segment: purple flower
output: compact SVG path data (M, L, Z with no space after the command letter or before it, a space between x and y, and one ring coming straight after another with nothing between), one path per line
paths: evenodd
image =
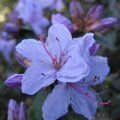
M51 26L49 30L47 39L45 44L43 41L38 41L34 39L30 39L24 40L19 44L16 47L16 51L18 54L31 61L31 63L30 65L23 76L22 83L22 92L30 95L34 94L42 88L47 86L53 83L56 79L64 83L69 82L76 82L82 79L89 73L89 69L88 66L80 55L78 51L76 50L73 51L69 49L68 51L68 47L69 48L71 44L69 43L73 42L72 39L70 32L66 29L66 27L61 24L55 24Z
M31 0L27 1L28 0L20 0L17 5L15 10L17 11L19 16L17 17L21 19L22 19L25 24L30 24L34 31L37 35L43 33L43 28L46 28L49 24L49 23L48 19L44 17L43 9L44 9L50 5L51 5L51 1L47 0L43 1L44 0L39 0L35 1Z
M5 38L1 38L0 41L0 51L3 55L8 63L9 61L10 63L10 55L13 50L14 46L15 48L16 40L14 39L6 40ZM6 37L7 37L7 36L6 35Z
M61 83L57 85L56 85L51 94L49 94L43 105L42 112L43 110L43 116L44 120L53 120L57 119L66 114L67 114L69 105L71 105L72 109L77 113L82 115L88 119L88 120L92 120L93 119L97 109L98 104L102 105L106 105L110 103L110 99L108 102L103 102L99 100L98 101L97 94L94 90L91 89L91 85L92 86L102 83L109 72L109 67L107 61L108 60L104 57L98 56L94 56L97 51L99 46L95 41L92 33L88 33L82 37L78 38L77 39L73 41L72 46L69 47L69 50L75 50L75 49L79 50L80 56L82 56L87 63L90 67L90 71L88 75L79 81L75 83L69 83L65 84ZM100 69L101 67L101 71Z
M88 32L92 31L97 32L102 32L100 33L104 32L113 26L117 23L117 22L116 18L112 17L105 18L103 19L102 20L101 15L103 12L103 6L101 5L95 5L88 10L88 13L85 13L80 4L80 3L75 0L72 0L70 4L70 15L71 13L72 22L70 21L66 19L68 18L64 18L67 22L66 22L63 22L63 16L62 18L60 15L58 19L58 15L55 19L55 16L52 21L55 21L57 23L61 23L65 25L67 25L65 26L69 28L67 29L70 29L67 24L67 23L69 21L71 23L70 27L74 26L74 29L72 30L77 31L76 30ZM62 20L60 20L61 18ZM74 31L70 31L72 32Z
M22 101L19 106L17 104L15 100L11 99L9 100L8 109L8 115L7 120L26 120L25 109L25 105Z
M9 77L8 78L5 82L5 85L12 88L17 89L21 89L21 83L23 76L23 74L15 74Z

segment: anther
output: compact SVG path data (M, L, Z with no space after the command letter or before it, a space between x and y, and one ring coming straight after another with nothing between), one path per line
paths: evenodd
M85 82L85 78L84 77L83 82Z
M45 74L43 73L40 74L45 76Z

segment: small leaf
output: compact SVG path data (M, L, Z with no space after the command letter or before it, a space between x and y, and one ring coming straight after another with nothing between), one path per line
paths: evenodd
M120 91L120 79L116 80L112 83L113 87Z

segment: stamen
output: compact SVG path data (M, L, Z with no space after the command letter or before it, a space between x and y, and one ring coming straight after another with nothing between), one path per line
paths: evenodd
M40 74L45 76L45 74L43 73Z
M60 42L58 38L56 37L57 42L58 40L60 51L60 62L62 58L62 51Z
M100 78L100 76L94 76L93 82L94 81L95 83L97 79L98 81Z
M112 101L110 100L106 101L108 102L102 102L98 101L91 96L90 93L85 93L83 89L74 84L68 84L78 92L79 92L83 94L88 98L94 102L100 103L98 104L105 106L103 105L107 105Z
M53 62L55 58L52 56L46 47L44 43L42 38L39 36L40 39L44 48L49 56L52 60Z

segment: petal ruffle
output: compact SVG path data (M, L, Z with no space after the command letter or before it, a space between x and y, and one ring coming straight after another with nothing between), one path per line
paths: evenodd
M43 110L43 116L44 120L56 120L67 113L68 111L68 107L70 103L70 96L69 89L65 86L61 84L60 85L56 85L56 86L53 90L51 94L49 95L48 96L43 105L42 112Z

